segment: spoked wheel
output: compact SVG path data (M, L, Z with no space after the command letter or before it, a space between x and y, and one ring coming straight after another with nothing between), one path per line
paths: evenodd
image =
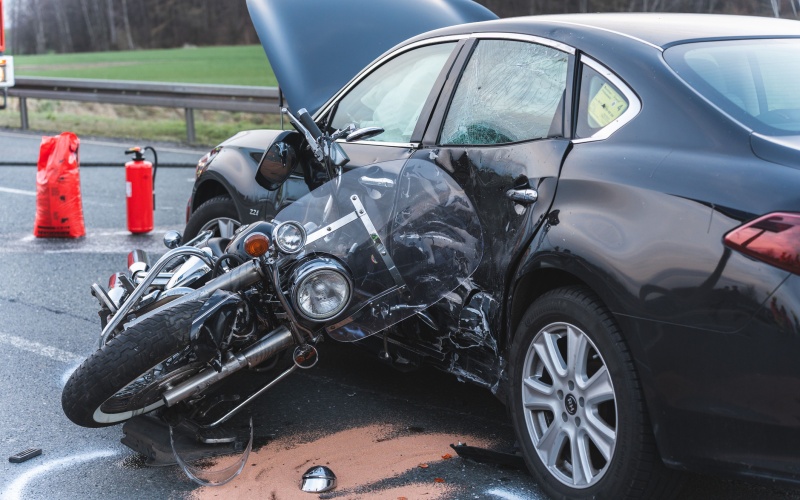
M511 352L511 408L513 422L529 469L552 498L668 498L676 493L681 483L680 477L665 468L658 455L635 369L626 345L611 315L595 295L583 287L567 287L548 292L533 303L524 316L516 333Z
M176 385L199 371L203 363L192 362L189 352L189 332L192 320L201 306L201 302L188 302L167 309L121 332L88 358L71 376L62 392L62 406L65 413L74 423L86 427L101 427L119 423L163 406L161 396L165 390Z
M206 201L199 206L190 217L184 231L184 240L188 241L198 235L200 232L208 230L212 231L212 237L232 238L235 230L239 228L241 224L236 207L232 199L227 196L217 196Z

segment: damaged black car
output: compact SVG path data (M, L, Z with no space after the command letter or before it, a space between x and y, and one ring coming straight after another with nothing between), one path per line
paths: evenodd
M469 251L444 252L433 231L421 234L416 256L392 254L396 265L451 255L459 281L430 303L365 334L348 336L346 320L316 327L340 340L356 340L401 370L430 364L492 392L507 403L528 469L548 493L557 498L653 498L674 494L679 469L799 482L800 402L800 45L800 25L793 21L709 15L586 14L503 19L468 1L437 2L426 17L418 14L419 1L387 5L374 1L327 2L248 0L251 16L283 92L287 114L313 137L291 130L254 130L239 133L202 157L187 211L186 240L210 231L217 237L239 241L252 224L284 223L296 200L313 200L317 189L341 173L368 208L393 196L410 201L409 189L426 190L439 201L431 209L446 241L472 245ZM408 202L384 222L390 228L420 213ZM322 225L291 230L323 242ZM385 248L376 243L377 252L362 259L380 267ZM272 176L263 168L272 164L290 169ZM313 146L324 135L330 155ZM340 147L350 162L331 160Z

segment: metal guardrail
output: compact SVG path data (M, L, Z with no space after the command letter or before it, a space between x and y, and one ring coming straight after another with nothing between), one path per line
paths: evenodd
M276 114L280 112L280 96L278 88L225 85L165 83L130 81L74 79L66 78L59 79L39 77L16 77L15 87L9 88L9 96L20 98L20 110L21 128L26 131L29 127L27 99L69 100L74 101L141 106L153 106L177 108L184 108L187 134L187 138L190 143L195 142L194 110L199 109Z

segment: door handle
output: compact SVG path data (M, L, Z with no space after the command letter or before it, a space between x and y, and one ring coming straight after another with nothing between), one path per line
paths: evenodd
M510 189L506 191L506 197L510 199L516 203L528 205L536 202L538 198L538 193L535 189L531 188L521 188L517 189Z

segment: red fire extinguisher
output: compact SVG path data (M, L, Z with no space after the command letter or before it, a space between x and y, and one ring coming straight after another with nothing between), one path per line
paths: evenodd
M125 164L127 205L127 218L128 230L132 233L137 234L151 232L154 226L153 219L155 204L154 182L156 174L157 162L157 155L155 149L149 146L143 147L136 146L126 150L124 154L134 154L133 159ZM146 149L152 151L154 158L154 163L145 160L143 153Z

